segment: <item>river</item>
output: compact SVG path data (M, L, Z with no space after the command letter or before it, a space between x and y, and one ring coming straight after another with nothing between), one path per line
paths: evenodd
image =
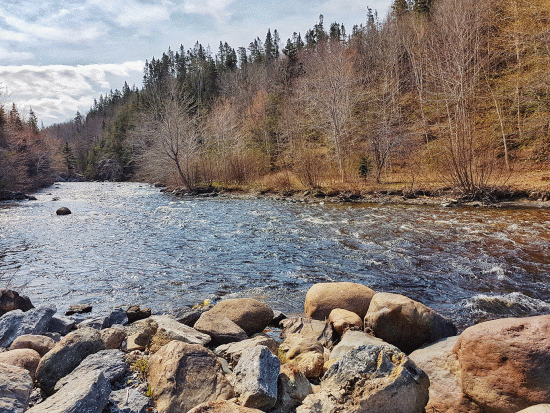
M59 183L36 194L37 201L0 203L0 286L21 287L34 304L55 303L61 313L71 304L93 304L94 312L103 313L119 305L139 304L159 313L211 299L242 297L255 297L286 313L302 313L305 293L316 282L347 281L365 284L377 291L400 293L420 301L453 320L461 329L482 320L511 316L522 316L550 313L550 211L545 209L447 208L428 206L317 203L295 203L282 200L226 197L208 198L176 198L146 184L130 183ZM61 205L70 208L72 215L58 217L55 212Z

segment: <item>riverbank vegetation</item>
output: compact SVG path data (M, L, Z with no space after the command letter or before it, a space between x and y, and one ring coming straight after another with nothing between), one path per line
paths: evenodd
M383 20L369 9L365 23L349 28L320 18L313 28L282 42L277 31L269 29L264 39L256 38L246 47L234 48L221 41L216 52L198 43L189 49L170 50L146 62L142 89L125 87L100 97L85 116L78 114L73 121L47 128L39 133L59 140L56 163L63 176L83 175L88 179L143 180L190 188L201 185L238 186L277 190L323 188L346 190L370 190L394 188L406 190L449 188L474 197L497 187L550 191L550 0L510 0L480 2L473 0L395 0L390 14Z

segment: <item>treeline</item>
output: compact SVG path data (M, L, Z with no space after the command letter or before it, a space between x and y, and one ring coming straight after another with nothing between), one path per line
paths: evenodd
M39 130L38 120L33 110L29 110L28 116L24 117L13 103L9 111L0 105L0 192L4 190L11 191L20 191L33 190L53 183L53 170L57 160L55 154L59 152L57 140Z
M252 41L247 48L234 49L221 41L216 53L197 43L192 49L171 50L145 63L143 89L125 87L98 101L85 118L79 115L69 124L48 129L65 142L74 160L65 164L90 179L141 179L191 187L201 184L266 182L277 187L339 185L366 180L379 183L398 171L410 177L410 182L430 178L470 194L484 190L515 169L531 166L548 168L550 149L550 0L510 0L481 2L474 0L396 0L388 17L382 21L369 9L366 22L348 30L340 23L325 24L323 17L303 35L296 33L283 45L276 30Z

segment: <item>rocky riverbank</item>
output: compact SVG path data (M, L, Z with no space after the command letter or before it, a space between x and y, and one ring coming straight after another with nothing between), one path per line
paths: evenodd
M376 292L364 285L343 282L316 284L307 292L303 316L287 318L260 301L248 298L223 300L214 305L206 303L168 315L151 315L151 310L136 306L115 309L107 316L96 317L89 306L75 306L63 316L57 315L55 305L34 308L29 299L9 290L0 290L0 400L0 412L175 413L267 412L282 413L391 412L549 412L550 406L550 315L489 321L472 326L459 335L454 324L426 306L401 295Z
M155 184L163 192L178 196L210 197L223 196L266 198L272 198L294 202L370 203L383 204L426 205L448 207L458 206L473 207L519 207L550 208L550 191L536 191L501 189L494 189L474 195L461 195L449 189L431 190L424 189L414 190L373 190L369 191L329 190L255 190L244 190L240 188L230 188L207 186L194 188L191 190L183 188L166 188L159 184Z

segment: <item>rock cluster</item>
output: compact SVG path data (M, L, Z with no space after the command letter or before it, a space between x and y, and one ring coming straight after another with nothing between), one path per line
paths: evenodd
M550 401L550 315L518 319L512 318L481 323L465 330L460 336L451 322L423 304L401 295L374 292L368 287L350 283L324 283L313 286L306 296L305 315L287 318L260 301L251 298L223 300L216 305L178 311L177 318L167 315L151 315L151 310L132 306L126 310L116 309L106 316L82 319L82 311L91 309L74 307L75 316L55 317L55 306L34 307L13 292L1 292L0 297L8 297L5 314L0 317L0 344L6 351L0 350L0 412L173 413L309 413L372 412L421 413L425 411L452 412L546 412ZM267 335L275 319L280 322L281 336Z

